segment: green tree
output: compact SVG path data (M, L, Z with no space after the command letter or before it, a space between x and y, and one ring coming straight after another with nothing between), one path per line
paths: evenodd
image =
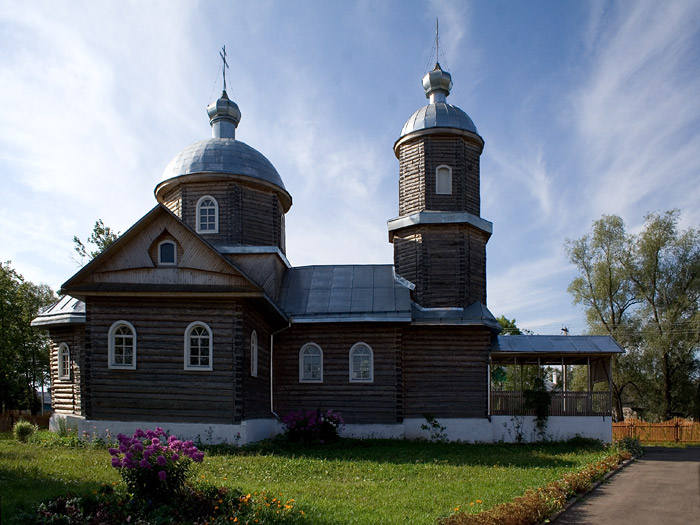
M46 285L37 285L27 281L7 263L0 263L0 406L3 411L15 409L30 409L35 414L40 405L35 389L47 382L49 370L49 342L46 333L31 328L30 323L43 308L53 303L57 299L52 290Z
M577 267L579 274L568 287L574 303L584 306L590 333L611 335L627 350L626 355L613 357L613 392L617 419L622 419L622 401L629 400L645 406L652 418L667 419L676 414L688 416L693 412L693 398L697 396L696 382L700 365L697 352L700 339L698 300L700 293L700 231L695 229L678 232L678 211L671 211L662 215L651 214L646 217L644 229L637 235L627 234L621 218L607 214L593 224L592 232L577 240L567 240L565 245L570 261Z
M520 329L516 324L516 319L511 320L502 315L496 319L503 329L500 335L531 335L534 333L530 330L526 329Z
M74 248L80 257L82 266L84 260L87 258L91 260L93 259L112 244L119 236L119 232L115 232L110 227L105 225L100 218L95 223L93 230L88 238L87 242L95 247L88 253L88 249L78 236L73 237Z

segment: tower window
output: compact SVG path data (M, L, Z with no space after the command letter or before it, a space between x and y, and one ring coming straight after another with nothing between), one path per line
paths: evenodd
M218 203L212 196L202 196L197 203L197 233L218 233L219 225Z
M159 244L158 251L158 260L159 264L164 265L175 265L177 261L176 260L176 246L174 242L170 241L164 241Z
M452 194L452 170L449 166L441 165L436 170L436 194Z

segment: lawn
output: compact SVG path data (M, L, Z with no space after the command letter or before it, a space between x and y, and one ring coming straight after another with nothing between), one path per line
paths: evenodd
M529 488L542 486L603 457L606 453L602 447L583 443L570 443L523 445L444 444L387 440L343 440L336 444L307 448L288 446L275 442L239 449L213 447L206 451L204 462L195 469L197 478L216 485L241 488L244 492L268 491L295 499L297 508L303 509L312 523L434 523L438 517L450 515L458 506L461 510L478 511L511 500ZM101 484L119 482L118 472L110 466L110 456L106 450L87 447L43 446L39 443L18 443L8 434L0 434L0 492L2 496L2 521L7 524L18 507L67 493L83 493L97 490Z

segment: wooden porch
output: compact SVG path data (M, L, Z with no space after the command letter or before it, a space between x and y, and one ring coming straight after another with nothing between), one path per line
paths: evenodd
M532 385L533 378L537 377L544 381L550 396L549 416L612 416L611 356L624 350L612 339L606 336L498 336L492 347L489 375L489 415L535 415L535 409L527 407L526 392Z
M551 393L551 402L548 416L611 416L612 397L610 391L580 392L572 392L556 391ZM534 409L525 409L525 397L523 391L490 391L490 415L521 415L536 416Z

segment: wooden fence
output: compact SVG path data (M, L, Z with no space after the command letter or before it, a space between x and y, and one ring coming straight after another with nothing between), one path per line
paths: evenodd
M36 424L41 428L48 429L51 413L47 412L42 415L33 416L26 412L12 411L8 411L0 413L0 432L4 432L11 431L15 422L16 422L21 418Z
M668 421L659 423L650 423L635 419L629 419L622 422L612 423L613 439L616 440L628 437L637 438L643 443L666 442L691 443L700 443L700 423L686 420L679 418Z

